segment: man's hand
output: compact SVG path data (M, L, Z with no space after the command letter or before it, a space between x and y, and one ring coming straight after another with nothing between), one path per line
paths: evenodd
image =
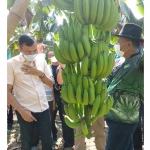
M29 110L25 110L25 109L21 112L20 113L23 119L27 122L37 121L34 117Z
M28 65L29 64L24 64L21 68L21 72L22 70L25 74L38 75L36 76L41 76L43 72L37 69L36 68L36 67Z
M7 101L7 110L11 109L10 108L10 105Z
M64 64L60 63L59 62L60 68L64 68L66 66Z

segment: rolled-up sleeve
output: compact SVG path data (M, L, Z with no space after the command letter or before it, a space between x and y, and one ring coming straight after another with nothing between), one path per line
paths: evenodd
M12 65L8 60L7 62L7 84L9 84L13 85L14 81L14 70Z
M45 60L44 65L44 72L47 77L51 77L52 75L52 74Z

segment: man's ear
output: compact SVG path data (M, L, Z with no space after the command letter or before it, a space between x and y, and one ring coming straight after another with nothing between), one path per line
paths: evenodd
M128 44L128 46L132 46L132 41L129 41Z
M18 51L21 51L21 49L22 48L18 47Z

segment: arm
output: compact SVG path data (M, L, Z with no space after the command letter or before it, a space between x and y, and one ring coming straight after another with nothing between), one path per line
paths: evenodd
M24 109L16 100L13 94L12 95L12 91L13 85L7 84L7 99L8 103L14 107L21 115L24 120L28 122L35 121L37 120L32 116L32 115L30 111Z
M58 68L57 79L58 84L61 85L63 84L62 73L62 69L64 69L64 64L61 64L61 62Z
M59 85L62 85L63 83L62 77L61 72L62 74L62 69L63 68L59 67L57 77L57 81Z

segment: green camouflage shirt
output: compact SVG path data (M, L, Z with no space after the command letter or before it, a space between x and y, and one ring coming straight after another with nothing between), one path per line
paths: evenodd
M113 106L105 117L112 120L124 123L127 123L132 124L138 122L139 118L139 108L142 101L143 103L144 91L144 57L145 56L140 53L136 53L129 58L119 63L114 67L112 72L110 76L106 79L108 87L107 92L109 93L108 94L112 95L114 99L114 103Z

